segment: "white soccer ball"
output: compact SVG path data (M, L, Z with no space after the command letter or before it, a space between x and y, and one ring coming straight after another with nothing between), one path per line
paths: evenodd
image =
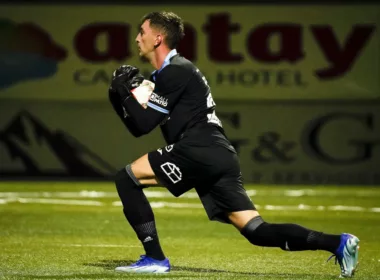
M138 87L131 90L132 94L137 101L146 109L147 108L147 104L153 91L155 87L155 84L152 82L148 80L144 79L143 81Z

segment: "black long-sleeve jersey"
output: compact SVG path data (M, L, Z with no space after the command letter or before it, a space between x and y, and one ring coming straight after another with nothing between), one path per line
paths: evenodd
M195 67L193 63L178 54L176 54L166 61L163 68L153 73L149 79L155 83L155 88L149 100L147 109L143 109L141 105L133 98L128 98L123 104L128 116L124 122L133 135L138 136L148 133L159 124L160 124L162 133L168 145L177 142L185 131L199 124L212 127L222 127L220 120L215 116L215 103L212 97L210 88L203 74Z

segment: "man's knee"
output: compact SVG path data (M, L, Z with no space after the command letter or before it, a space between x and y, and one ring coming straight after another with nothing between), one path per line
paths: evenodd
M245 211L240 211L232 212L228 213L228 217L231 222L237 229L241 231L247 224L250 221L254 218L259 216L259 212L255 210L243 210Z
M139 180L145 180L155 178L155 175L150 163L149 160L148 154L145 154L145 155L139 158L127 167L130 169L130 173L134 174L133 176Z
M125 188L127 187L140 186L140 182L139 181L134 175L129 164L126 167L120 170L116 173L115 178L116 188L118 189L122 187Z
M243 228L241 231L241 234L247 238L250 236L254 235L254 234L259 226L265 223L261 216L257 216L255 217L249 221L247 223Z
M257 229L261 226L267 224L265 223L261 216L257 216L247 222L247 224L242 228L241 233L249 242L255 245L262 245L261 242L262 237L260 232Z
M248 222L245 227L241 230L241 234L252 244L259 246L274 247L278 247L284 250L289 250L286 238L279 227L276 226L276 224L267 223L260 217L262 216L257 216Z

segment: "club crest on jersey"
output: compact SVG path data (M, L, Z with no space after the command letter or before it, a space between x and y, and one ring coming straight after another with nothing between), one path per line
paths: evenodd
M182 180L182 173L179 167L174 164L170 162L166 162L160 166L163 171L174 184L175 184Z
M153 92L152 93L150 97L150 101L160 105L164 107L166 107L168 104L168 99Z

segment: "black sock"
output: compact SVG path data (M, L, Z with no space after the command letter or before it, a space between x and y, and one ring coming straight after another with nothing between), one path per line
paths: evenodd
M155 222L156 221L151 221L146 223L133 226L134 229L143 246L147 256L151 257L158 260L164 260L165 256L160 245L159 240L156 229Z
M336 251L340 244L341 236L339 235L335 235L322 233L318 239L318 246L319 244L318 250L323 250L328 251L334 254L335 254Z
M142 189L142 188L130 169L128 165L127 168L122 170L117 173L115 182L118 193L123 205L123 212L128 221L136 233L137 237L141 241L147 256L159 260L164 260L165 256L160 245L155 223L153 211Z
M315 250L325 250L334 253L340 244L340 235L334 235L326 234L305 228L295 224L272 224L262 221L261 217L259 216L246 223L248 224L242 229L241 233L254 245L270 247L279 247L284 250L292 251Z

